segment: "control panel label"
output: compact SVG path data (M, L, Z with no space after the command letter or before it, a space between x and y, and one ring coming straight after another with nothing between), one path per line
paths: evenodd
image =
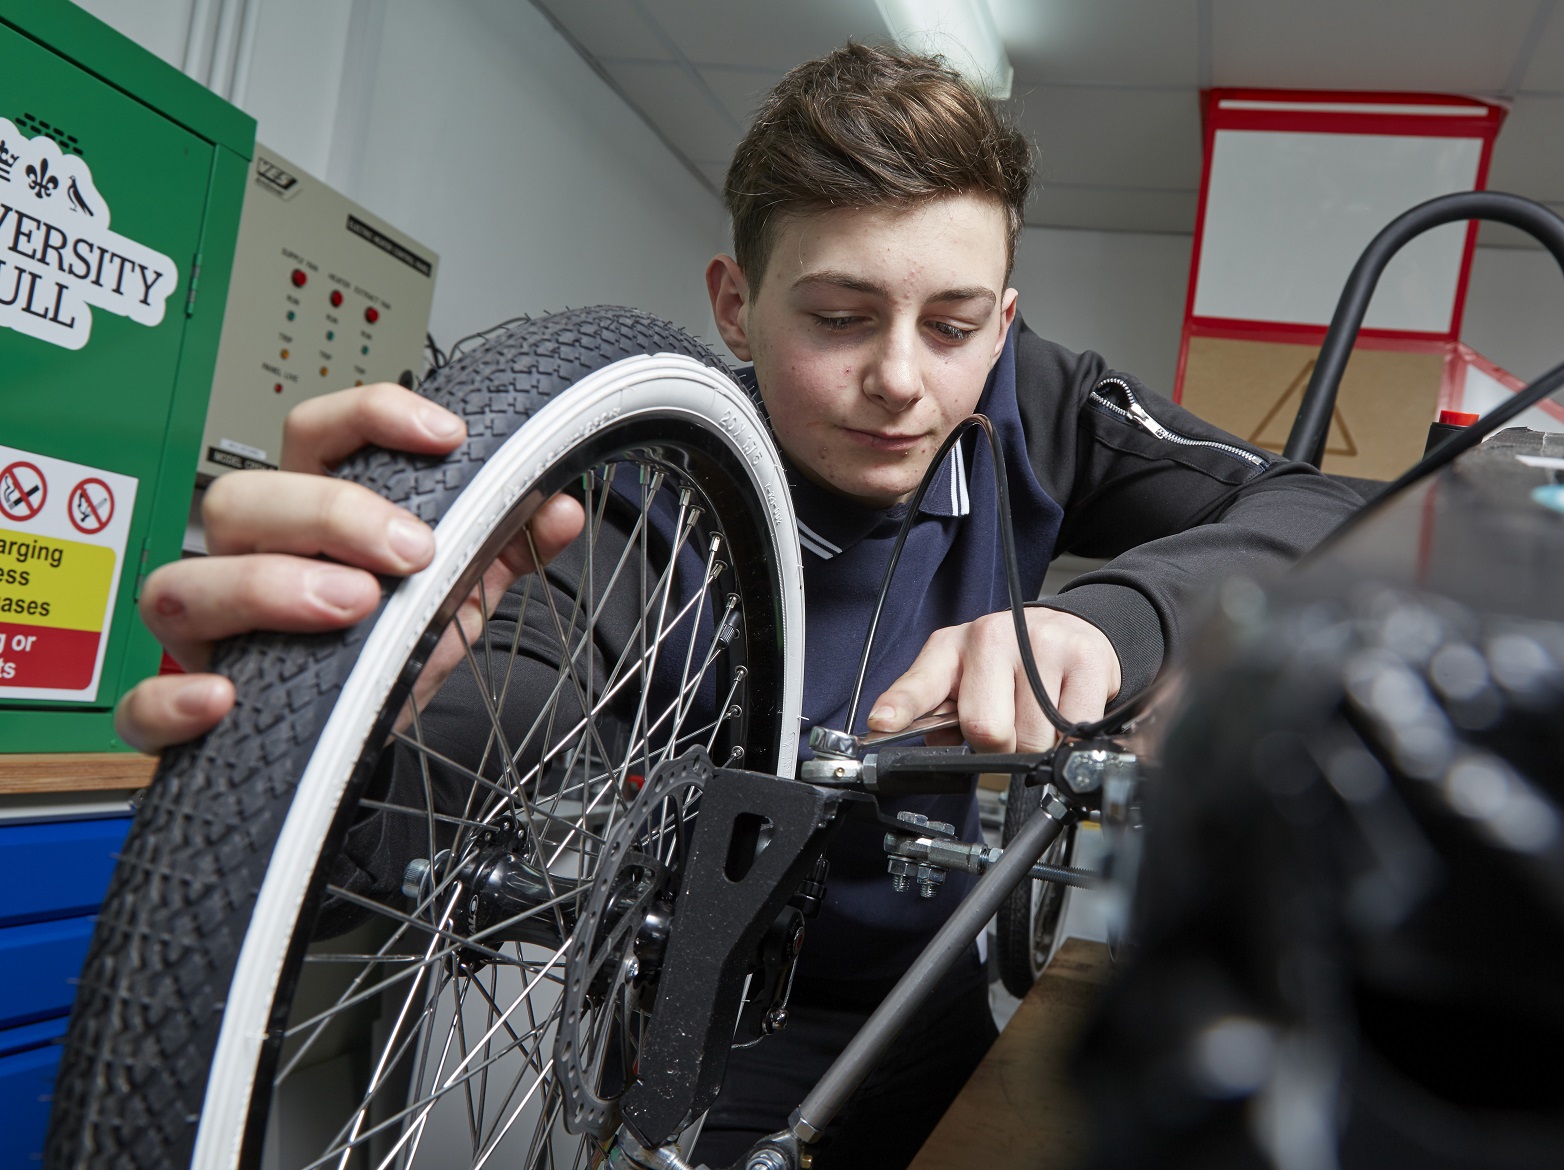
M151 327L163 321L166 300L179 283L179 272L170 258L109 229L110 207L96 189L85 160L63 151L48 136L25 137L11 121L0 117L0 325L73 351L88 344L93 306Z
M136 478L0 445L0 699L39 699L90 702L96 699L120 573L123 566L137 484Z

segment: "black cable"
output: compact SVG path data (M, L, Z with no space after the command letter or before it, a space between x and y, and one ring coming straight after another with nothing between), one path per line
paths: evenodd
M1374 237L1355 265L1343 289L1284 450L1285 458L1320 465L1340 383L1370 301L1384 268L1403 246L1425 232L1448 223L1478 219L1502 222L1526 232L1543 244L1564 269L1564 217L1543 205L1518 196L1495 192L1463 192L1432 198L1397 217Z
M429 354L429 367L431 374L448 364L448 358L445 352L441 349L430 331L426 333L425 348Z
M972 415L960 421L937 450L910 501L890 553L868 632L863 639L863 653L859 658L859 676L852 686L852 702L848 706L848 734L859 715L859 701L863 695L863 679L870 668L870 653L874 648L874 638L896 568L921 504L947 454L969 430L980 429L988 439L988 449L993 455L993 480L999 499L999 541L1004 550L1004 577L1010 596L1010 617L1015 625L1015 637L1031 694L1060 735L1075 737L1079 724L1071 724L1048 697L1032 651L1032 639L1026 627L1026 603L1021 595L1021 572L1015 561L1015 534L1010 523L1010 483L1004 467L1004 451L992 421L984 415Z

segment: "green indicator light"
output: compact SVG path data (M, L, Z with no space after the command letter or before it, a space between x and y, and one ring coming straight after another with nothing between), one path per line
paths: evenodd
M364 345L361 350L362 354L367 355L369 352L369 347L366 345Z
M290 309L287 313L287 318L290 322L296 318L296 312Z
M328 330L326 334L326 339L329 341L334 339L334 331Z

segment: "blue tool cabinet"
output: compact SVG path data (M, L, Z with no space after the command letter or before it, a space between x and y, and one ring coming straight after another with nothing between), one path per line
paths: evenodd
M0 1170L26 1170L39 1166L53 1084L76 985L101 902L130 823L130 816L27 824L0 824Z

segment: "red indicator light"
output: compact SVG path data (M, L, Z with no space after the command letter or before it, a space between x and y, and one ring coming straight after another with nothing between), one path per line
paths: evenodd
M377 322L380 315L379 310L372 306L366 308L364 313L365 319L368 323L373 324Z
M291 277L292 284L296 287L302 287L307 284L308 277L305 271L296 267L292 272Z
M1476 423L1482 417L1478 414L1451 410L1441 410L1438 419L1439 423L1461 427L1467 427Z
M274 386L274 393L281 394L283 391L283 385L280 383L276 383Z
M333 307L340 307L343 302L343 293L339 290L333 290L330 294L330 302Z

